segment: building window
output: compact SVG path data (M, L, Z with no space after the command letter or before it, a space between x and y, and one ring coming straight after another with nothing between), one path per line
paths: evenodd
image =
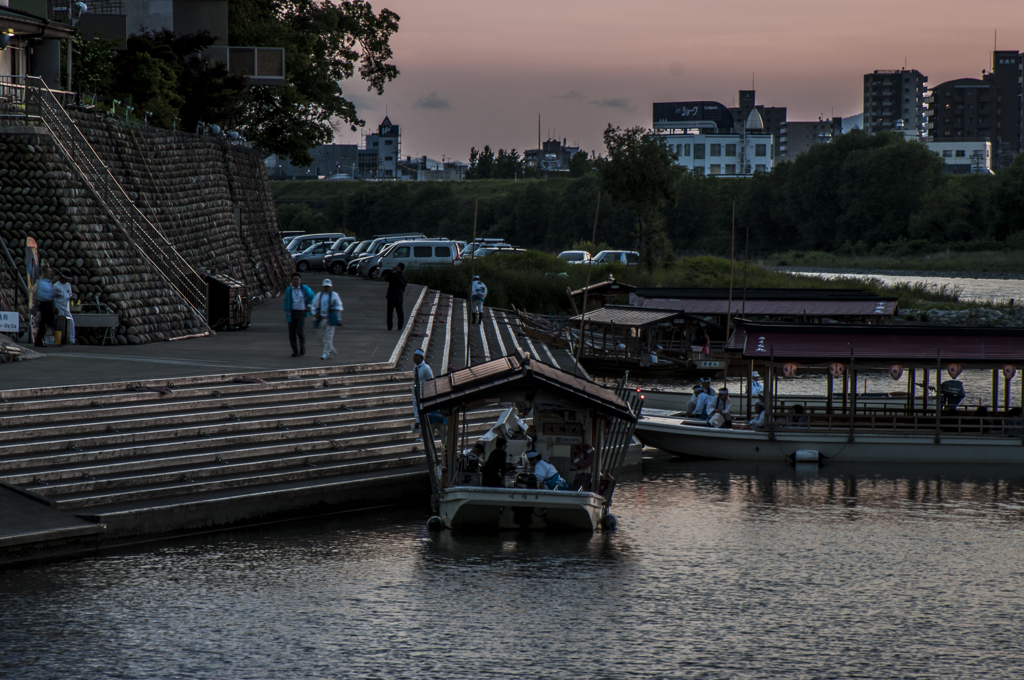
M764 164L759 164L755 165L755 172L766 172L766 165Z
M721 144L710 144L710 157L721 157ZM717 173L712 173L715 174Z
M732 175L736 174L736 165L732 164L726 164L725 167L725 175Z
M710 167L710 175L721 175L721 165L717 164L712 164Z
M955 156L958 157L966 157L966 153L965 150L961 149L957 149L955 152Z
M391 145L393 144L393 140L386 140L385 143L385 145Z
M952 157L952 150L944 150L942 151L942 155L945 159L946 158Z
M695 167L691 169L693 173L698 176L703 176L704 174L704 168L702 167Z
M759 157L763 157L767 155L767 148L765 144L755 144L755 156Z
M385 156L384 160L387 161L392 161L393 159L393 157L391 156Z
M728 157L736 157L736 144L725 144L725 155Z
M944 132L944 136L951 136L951 131L947 130L945 131Z
M690 157L690 151L691 145L689 144L685 144L684 147L684 154L682 154L686 157Z
M693 158L696 160L705 159L705 144L693 144Z
M432 248L429 246L415 246L413 249L413 257L418 258L430 258L432 255Z
M952 96L952 92L950 91L946 91L944 94L944 96L948 98Z

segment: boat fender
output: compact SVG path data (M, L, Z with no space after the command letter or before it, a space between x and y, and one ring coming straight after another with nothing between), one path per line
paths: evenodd
M593 464L595 453L593 446L581 442L573 447L571 458L572 462L576 469L584 469L588 468Z
M440 532L444 527L443 521L440 517L435 515L429 518L427 522L427 529L432 532Z
M824 459L819 452L815 450L797 450L788 457L795 462L819 462Z
M606 531L612 531L616 530L617 526L617 521L614 515L610 514L607 514L602 517L601 522L601 528Z

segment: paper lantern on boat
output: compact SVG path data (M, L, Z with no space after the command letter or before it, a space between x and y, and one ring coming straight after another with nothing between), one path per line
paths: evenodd
M950 363L947 368L947 372L951 379L955 379L961 374L963 369L961 365L956 363Z
M783 364L783 376L786 378L794 378L796 374L797 370L797 365L792 362L787 362Z
M890 377L894 380L898 380L902 377L903 373L903 366L899 364L892 364L889 369L889 373Z
M842 363L834 362L829 367L829 371L830 375L834 378L840 378L844 375L845 371L845 367Z
M1011 379L1015 376L1016 372L1015 366L1011 364L1007 364L1002 367L1002 371L1004 375L1007 380Z

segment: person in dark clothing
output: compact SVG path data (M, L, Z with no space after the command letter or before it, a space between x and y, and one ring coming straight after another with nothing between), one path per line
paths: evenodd
M34 344L38 347L45 347L44 339L48 328L52 330L55 326L55 293L51 270L47 268L43 270L42 277L34 284L34 301L39 313L39 321Z
M402 330L404 323L404 295L407 284L407 279L404 273L404 263L399 263L395 265L388 278L388 286L386 294L387 306L387 329L392 331L392 312L396 312L398 330Z
M495 440L495 449L490 453L481 469L482 477L482 485L486 487L504 487L504 473L506 469L506 440L500 437Z

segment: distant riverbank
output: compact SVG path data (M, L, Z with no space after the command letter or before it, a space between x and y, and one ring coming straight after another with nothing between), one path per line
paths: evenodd
M944 271L893 269L877 269L861 267L852 268L826 267L767 266L771 269L793 273L813 275L866 277L891 276L911 277L919 279L943 278L956 279L986 279L1009 280L1024 280L1024 272L991 272L969 271Z

